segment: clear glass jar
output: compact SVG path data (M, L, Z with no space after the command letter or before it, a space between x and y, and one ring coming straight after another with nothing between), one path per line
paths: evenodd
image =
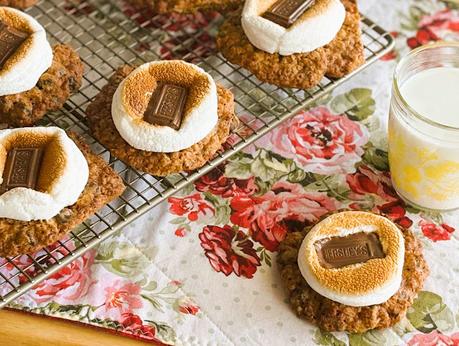
M441 67L459 68L459 42L441 42L425 46L412 51L399 62L394 76L389 121L389 132L388 136L389 150L389 161L393 185L398 194L410 204L424 209L443 210L451 210L459 208L459 128L444 125L416 112L407 102L400 91L404 83L414 75L426 70ZM456 113L459 118L459 106Z

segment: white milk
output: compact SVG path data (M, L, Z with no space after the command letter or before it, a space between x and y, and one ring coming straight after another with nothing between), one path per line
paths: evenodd
M409 105L421 115L435 122L440 124L459 128L459 68L445 67L440 67L423 71L410 77L401 87L400 91L403 97Z
M440 67L421 71L408 78L400 87L400 93L407 103L419 114L435 123L456 128L447 130L437 125L418 120L414 117L404 117L396 101L392 101L391 113L389 123L389 158L393 183L395 188L400 195L412 203L425 208L443 210L459 208L459 68L447 67Z

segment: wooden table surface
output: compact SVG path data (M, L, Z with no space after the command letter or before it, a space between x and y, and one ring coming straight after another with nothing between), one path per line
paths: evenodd
M152 345L152 344L125 337L120 336L107 332L100 328L91 328L78 323L20 312L12 310L1 309L0 312L0 346L21 346L25 345L42 346L65 346L69 345L74 346L80 345L89 346L93 345L102 346L133 346Z

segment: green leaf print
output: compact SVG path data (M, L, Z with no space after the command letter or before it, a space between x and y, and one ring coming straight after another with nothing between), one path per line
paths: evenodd
M392 330L398 335L402 338L405 334L411 333L416 331L416 330L407 318L403 318L403 319L392 327Z
M261 149L251 165L251 170L253 173L253 175L259 178L265 182L272 182L289 173L289 170L287 166L275 158L266 151L266 150Z
M229 200L223 198L219 196L213 194L209 192L204 192L203 194L206 200L212 204L215 210L215 214L213 217L212 223L216 225L221 224L227 224L229 221L231 213L231 209L229 205Z
M187 222L187 218L185 217L178 217L176 218L175 218L169 221L169 223L179 225L184 223Z
M112 238L100 244L94 263L103 265L105 269L119 276L127 278L134 278L143 272L144 268L149 265L148 259L134 245L127 241L123 241L118 238Z
M227 163L225 170L225 175L230 178L245 179L252 177L256 177L256 183L259 188L258 194L262 194L268 191L274 183L283 178L287 179L290 183L312 183L311 176L302 169L298 167L292 159L287 159L270 151L263 149L259 149L253 159L251 155L245 154L238 154Z
M259 247L255 250L258 252L259 252L259 256L261 261L264 262L270 267L272 266L272 260L270 255L264 247Z
M347 344L346 343L336 338L332 333L324 331L317 329L315 333L314 334L314 342L319 345L324 346L344 346Z
M142 285L142 289L148 291L152 291L157 290L155 289L159 286L158 285L156 281L150 281L149 283L143 286Z
M391 346L402 345L403 341L399 337L393 330L389 329L385 329L383 330L372 330L365 333L359 334L349 334L349 346Z
M325 192L328 196L333 197L339 201L345 201L348 199L349 189L344 181L345 177L337 175L327 176L323 176L317 175L317 180L314 182L306 186L305 189L309 191Z
M253 175L251 170L251 166L253 159L251 156L243 153L239 153L234 156L228 162L225 168L225 176L229 178L242 179L248 179Z
M156 337L165 343L175 343L176 341L176 335L174 330L168 325L164 323L160 322L156 322L149 320L145 320L147 323L155 327L157 332Z
M365 151L363 157L363 161L371 165L377 169L381 171L388 171L389 169L388 154L387 152L376 147L371 143L369 143L364 149Z
M367 118L373 114L375 110L375 101L372 96L372 92L371 89L361 88L355 88L344 94L339 95L335 97L332 101L330 105L332 109L336 114L340 114L347 113L349 118L353 120L359 121L363 120Z
M454 317L452 312L443 302L441 297L433 292L421 291L411 307L409 309L407 313L407 318L416 329L424 333L428 333L434 330L438 330L442 332L450 331L455 325Z

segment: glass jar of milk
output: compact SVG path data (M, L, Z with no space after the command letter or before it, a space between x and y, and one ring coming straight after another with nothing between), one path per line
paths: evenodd
M409 203L421 208L439 210L450 210L459 208L459 43L443 42L421 47L411 52L399 62L394 76L389 125L389 161L393 185L399 195Z

